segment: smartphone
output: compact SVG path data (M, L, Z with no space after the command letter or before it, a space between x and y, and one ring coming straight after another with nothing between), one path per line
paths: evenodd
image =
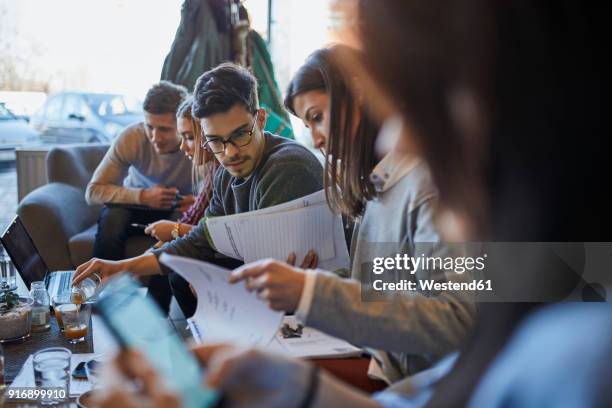
M143 353L153 366L164 378L169 389L178 392L182 399L183 406L190 408L204 408L217 406L219 402L219 394L214 390L206 388L203 384L203 372L198 362L179 337L158 306L148 297L142 296L138 289L142 286L128 274L121 274L113 277L103 284L99 290L99 299L93 309L99 314L121 347L135 349Z
M72 377L76 379L87 379L87 375L85 367L85 362L83 361L78 364L75 368L72 373Z

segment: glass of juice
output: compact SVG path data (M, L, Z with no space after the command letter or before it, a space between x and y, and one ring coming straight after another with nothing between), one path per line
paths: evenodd
M69 293L65 293L54 296L52 300L52 304L57 323L59 327L62 332L64 331L64 327L61 312L62 309L71 309L73 305L72 306L71 298Z
M60 314L64 328L64 335L72 345L84 341L87 334L90 320L91 310L91 304L72 304L68 305L63 305L60 309Z

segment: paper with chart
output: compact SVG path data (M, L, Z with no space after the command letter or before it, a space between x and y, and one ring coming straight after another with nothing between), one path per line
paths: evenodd
M227 341L250 346L266 346L276 334L284 313L271 310L266 303L257 298L255 293L248 292L245 288L243 283L233 284L229 283L230 270L208 263L188 258L165 254L161 254L160 262L172 269L192 285L197 294L197 306L195 314L191 319L202 340L209 342Z
M227 216L209 218L206 222L210 236L217 251L231 257L249 262L269 257L285 261L291 252L295 252L299 263L311 249L317 252L319 263L318 267L330 270L349 268L349 255L344 235L342 219L328 208L323 190L289 202L259 210Z

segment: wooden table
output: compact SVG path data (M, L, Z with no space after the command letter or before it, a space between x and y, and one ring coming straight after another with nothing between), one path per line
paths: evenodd
M90 321L89 329L85 341L72 346L60 330L54 315L55 314L51 314L50 323L51 327L48 331L42 332L33 332L29 338L18 342L3 344L5 359L5 380L8 385L17 376L27 358L32 354L44 348L51 347L64 347L72 351L73 354L90 353L94 352L92 322ZM4 402L2 407L18 407L23 408L38 407L37 402ZM72 408L77 407L76 398L71 398L69 406Z
M53 313L51 316L50 323L51 327L48 331L40 332L33 332L29 338L18 342L3 344L5 359L5 380L7 383L12 382L29 356L43 348L54 347L64 347L70 350L75 354L94 352L92 329L92 325L90 320L89 329L85 341L72 346L61 332Z
M69 348L74 354L94 352L93 330L89 330L85 341L72 347L60 331L52 314L51 323L51 328L48 332L33 333L29 339L21 342L4 345L5 355L5 374L7 383L12 381L29 355L43 348L56 346ZM366 392L371 393L382 390L387 386L384 382L370 379L367 374L370 359L365 357L356 358L330 359L312 359L311 361L319 367L343 381ZM181 336L186 339L191 335L185 329L186 321L174 320L173 324ZM20 407L24 408L37 407L36 403L13 402L9 403L4 402L4 407ZM69 406L73 408L77 407L76 398L71 398ZM113 340L104 338L103 341L111 341ZM101 339L97 339L98 344ZM96 347L100 348L100 343Z

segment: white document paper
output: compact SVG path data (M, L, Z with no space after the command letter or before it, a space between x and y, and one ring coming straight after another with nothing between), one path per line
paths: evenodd
M162 254L160 258L160 262L172 269L190 283L194 288L197 294L197 306L191 325L195 325L200 334L203 341L212 342L224 341L251 346L266 346L276 334L284 313L271 310L266 303L257 298L256 294L247 291L242 282L237 284L230 284L229 279L231 271L212 264L184 257Z
M207 227L210 235L218 252L236 259L245 260L240 250L244 247L236 241L239 239L239 232L236 228L236 224L241 220L252 217L257 216L302 208L326 202L325 201L324 189L311 194L291 201L274 206L248 212L236 214L228 216L214 217L206 220Z
M284 338L279 328L274 338L264 349L273 352L287 355L296 358L310 358L319 359L342 358L359 357L363 352L363 350L343 340L328 335L315 329L308 327L304 327L301 338ZM198 324L189 319L188 324L196 343L202 343L203 341ZM283 324L289 324L293 329L300 323L292 316L284 316L283 320Z
M227 216L210 218L206 220L209 233L217 251L233 258L250 262L265 258L286 259L291 252L295 252L299 264L309 250L317 251L320 267L332 271L343 268L349 268L349 256L344 236L342 218L328 208L323 190L309 195L283 204L254 211Z
M268 347L269 350L285 354L295 358L317 358L321 359L332 358L346 358L359 356L364 352L359 348L343 340L328 335L320 331L306 326L302 328L302 333L300 337L292 338L285 338L279 329L274 341ZM294 329L301 323L293 316L285 316L283 320L283 325L287 324Z

